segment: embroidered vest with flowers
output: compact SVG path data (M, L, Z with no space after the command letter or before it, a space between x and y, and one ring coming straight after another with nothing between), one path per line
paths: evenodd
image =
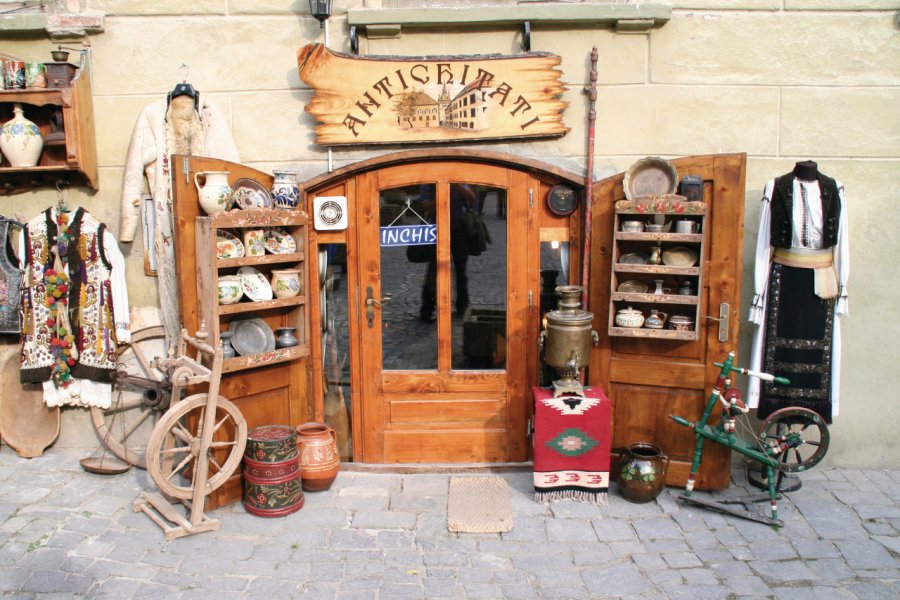
M73 212L60 215L57 223L55 210L49 208L27 224L25 232L25 292L23 296L24 323L21 377L23 383L43 382L52 378L58 386L66 386L74 377L109 383L116 364L117 345L112 308L112 296L110 279L111 267L105 256L103 244L104 225L80 208Z

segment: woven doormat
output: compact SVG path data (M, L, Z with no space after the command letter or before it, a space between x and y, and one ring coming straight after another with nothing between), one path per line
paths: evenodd
M452 532L477 533L494 533L511 531L513 525L510 495L507 482L499 477L451 477L449 487L448 510L448 529Z

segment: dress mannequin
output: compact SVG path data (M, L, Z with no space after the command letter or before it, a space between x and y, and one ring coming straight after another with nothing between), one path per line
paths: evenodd
M829 423L838 412L840 361L840 318L848 313L847 286L849 271L849 252L847 218L842 184L819 172L815 161L800 161L791 172L766 183L762 200L754 282L755 295L748 319L758 326L754 334L750 368L777 374L792 380L789 387L751 380L749 392L750 407L757 407L761 419L781 408L798 405L816 411Z

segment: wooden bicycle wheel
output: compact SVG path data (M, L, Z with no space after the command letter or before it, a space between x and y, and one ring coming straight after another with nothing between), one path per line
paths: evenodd
M91 407L90 412L93 425L102 444L118 458L137 467L146 468L146 449L149 437L160 417L168 408L170 403L169 387L164 373L152 367L153 359L166 356L167 347L164 326L152 326L132 332L130 343L121 347L117 360L117 368L113 388L113 402L109 409Z
M190 499L193 495L197 461L202 450L201 445L202 427L207 404L207 394L197 394L188 397L172 406L161 418L152 432L147 448L147 468L152 478L164 494L179 499ZM212 441L209 448L205 450L209 463L208 476L203 489L204 494L208 495L227 481L239 465L247 443L247 424L240 411L232 402L220 396L217 402Z
M795 407L781 409L771 414L760 426L759 437L764 445L777 446L782 449L777 455L779 459L778 470L790 473L800 472L810 469L823 459L829 446L830 436L827 425L822 417L815 412L806 408Z

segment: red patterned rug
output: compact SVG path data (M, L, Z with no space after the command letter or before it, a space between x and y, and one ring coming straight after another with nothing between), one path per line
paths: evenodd
M535 410L534 433L534 476L535 500L542 503L570 499L599 504L606 504L609 482L611 402L599 388L584 389L584 396L567 395L554 398L551 389L534 387Z

